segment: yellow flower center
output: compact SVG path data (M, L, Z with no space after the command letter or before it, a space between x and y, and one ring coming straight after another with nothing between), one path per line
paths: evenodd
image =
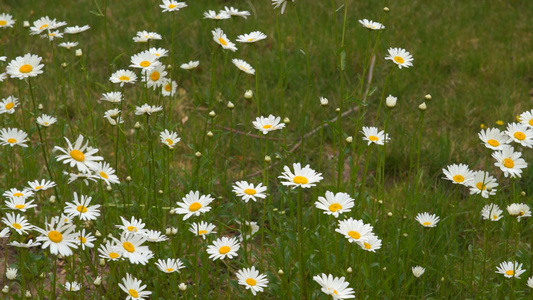
M56 243L60 243L63 239L62 234L60 232L56 231L53 230L48 233L48 237L52 242Z
M493 219L497 219L498 218L497 215L493 215L493 217L492 215Z
M246 189L245 188L244 193L250 195L254 195L258 192L254 189Z
M174 271L174 268L167 268L166 271L170 273L170 272Z
M306 177L300 176L296 176L293 178L293 182L297 184L306 184L308 183L308 179Z
M16 229L20 229L23 227L21 225L17 223L13 223L12 226Z
M109 177L105 172L101 171L100 170L99 174L102 178L106 179L110 178Z
M152 81L156 81L159 80L160 76L160 73L157 71L155 71L151 73L150 77Z
M123 244L123 248L127 251L131 253L135 251L135 248L132 243L128 242L124 242Z
M244 66L240 66L238 67L245 71L247 71L247 67L246 69Z
M515 132L514 135L515 138L522 141L523 139L524 141L526 137L524 133L520 132Z
M526 213L524 211L520 211L518 215L521 216L522 216Z
M249 42L256 40L253 38L249 38L248 41L251 41Z
M395 60L398 64L402 64L404 63L404 59L403 58L399 56L395 56L394 58L394 62Z
M335 212L343 208L342 207L341 205L337 203L334 203L329 206L329 210L332 212Z
M356 239L356 240L360 238L361 236L358 232L354 231L350 231L349 230L348 235L354 239Z
M108 255L110 258L115 259L119 257L119 254L115 252L110 252Z
M171 9L177 6L178 5L173 4L169 4L168 8Z
M118 78L120 79L118 80L123 81L128 81L131 79L127 76L124 75Z
M173 143L173 140L171 139L167 139L165 140L170 147Z
M513 159L507 158L503 160L503 163L506 168L513 168L514 166L514 161L512 160Z
M496 123L498 125L502 125L505 123L501 120L497 120Z
M459 183L464 182L465 178L461 175L454 175L453 178L454 181Z
M50 25L46 24L44 24L38 28L40 29L38 30L41 30L48 27Z
M529 125L533 126L533 118L531 119L530 119L528 123L529 123Z
M505 273L510 276L513 276L514 275L514 271L512 270L507 270Z
M246 278L246 283L251 286L255 286L257 284L256 280L255 280L252 278L248 278L247 280Z
M423 222L422 225L427 226L431 225L431 222Z
M371 245L365 242L364 243L364 248L367 249L371 249Z
M137 228L134 226L128 226L127 229L128 231L133 232L137 232Z
M500 145L499 142L493 139L490 139L486 142L490 145L494 147L496 147Z
M338 292L335 290L333 290L333 293L337 295L338 295Z
M232 249L228 246L223 246L219 249L219 253L221 254L225 254L227 253Z
M12 109L14 107L14 103L11 102L5 105L5 109L8 110Z
M87 207L86 207L82 205L78 205L76 209L78 212L82 213L86 213L87 211Z
M19 197L23 196L23 193L17 192L12 195L18 197Z
M137 291L134 289L129 289L128 292L131 296L131 297L135 298L139 298L137 297L139 296Z
M221 44L225 46L227 46L227 42L222 38L219 38L218 40L220 44Z
M0 20L0 26L5 26L7 23L8 22L4 20Z
M189 210L192 212L199 211L197 210L201 209L202 205L198 202L195 202L190 205Z
M18 204L14 206L16 207L14 208L18 209L22 209L26 206L23 204Z
M140 66L142 67L146 67L150 66L150 62L148 61L142 61L141 63L140 61Z
M32 71L33 69L33 67L32 66L28 64L25 64L23 65L19 68L19 71L22 73L28 73Z
M269 129L272 128L272 125L266 124L268 125L265 125L261 128L265 129Z
M476 187L480 190L486 190L486 186L481 182L478 182L476 185Z
M75 160L79 162L83 162L85 160L85 156L83 152L74 149L70 152L70 156Z
M85 237L78 237L78 240L80 240L82 244L85 244L87 240L86 239Z
M50 125L49 124L48 122L44 122L45 127L46 125Z
M165 89L165 91L170 92L171 90L171 86L172 85L168 84L164 87Z
M42 188L44 187L42 186L37 186L33 189L38 190Z
M200 230L198 233L198 235L202 235L207 234L207 231L205 230Z
M379 138L375 136L370 136L367 138L371 141L374 141L375 142L379 140Z
M17 140L13 138L9 138L7 141L7 142L12 144L17 142Z

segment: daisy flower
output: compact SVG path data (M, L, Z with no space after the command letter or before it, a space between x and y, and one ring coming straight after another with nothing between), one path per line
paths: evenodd
M443 169L443 172L446 177L443 177L443 179L447 179L451 181L455 184L461 184L467 186L468 186L469 182L473 180L474 176L474 172L470 170L468 166L465 164L453 164L448 166L447 165L447 169Z
M74 198L73 202L66 202L64 212L68 216L73 217L77 217L81 220L96 220L100 215L99 209L101 205L97 204L90 206L90 204L92 197L81 195L78 201L78 196L76 192L73 193Z
M83 228L81 232L77 232L77 245L82 247L82 250L85 250L85 247L92 248L94 248L94 241L96 241L96 238L90 233L86 233L85 228L84 230Z
M11 199L26 199L33 196L34 194L34 192L30 190L19 190L15 188L11 188L11 189L5 191L3 194L4 197L7 197Z
M407 68L414 65L412 65L413 58L411 54L405 50L400 48L391 48L388 50L389 54L389 55L385 57L385 59L390 60L391 60L398 65L399 69L403 67Z
M111 92L107 93L103 93L102 96L101 100L113 103L121 103L119 102L123 101L123 96L121 92Z
M266 34L263 33L259 31L255 31L248 34L239 35L236 41L243 43L253 43L267 38Z
M296 187L309 188L314 186L323 179L322 174L315 171L311 169L309 165L307 165L302 169L300 163L293 163L294 175L288 166L284 166L284 171L281 176L278 176L278 178L288 180L286 181L281 181L282 185Z
M532 148L533 146L533 130L528 126L523 125L518 123L511 123L507 125L507 129L505 132L508 136L507 143L515 142L521 144L522 146Z
M245 181L237 181L233 186L233 191L237 196L241 197L243 201L248 202L251 198L255 202L257 198L266 199L266 193L264 193L267 189L267 187L263 187L261 182L255 187L253 183L249 183Z
M350 282L346 282L344 277L339 277L341 278L336 277L334 278L331 274L327 275L323 273L320 275L313 276L313 280L318 283L321 287L321 291L327 295L331 296L335 299L346 299L355 298L354 292L353 288L348 287Z
M15 268L7 268L6 272L6 276L8 280L12 280L16 279L17 274L18 270Z
M52 218L51 223L46 224L46 229L35 227L35 230L43 234L35 239L35 240L44 242L42 246L43 249L50 247L50 253L55 255L59 254L63 256L69 256L73 254L72 249L77 249L77 234L75 231L74 233L75 227L73 224L67 224L65 221L65 216L62 215L60 218Z
M113 242L108 240L105 244L101 244L98 249L99 255L99 257L108 260L116 261L121 259L123 255L123 250L120 246Z
M185 63L180 66L180 68L187 70L190 70L195 68L199 66L199 61L190 61L187 63Z
M10 209L13 210L24 212L29 209L32 208L37 207L36 203L35 205L33 200L26 202L26 198L21 197L19 198L11 198L5 201L6 206Z
M73 145L65 136L68 146L66 149L56 146L53 148L65 154L56 156L56 161L63 161L64 164L70 164L70 167L75 167L81 172L86 172L97 167L97 161L102 161L104 157L98 156L94 156L99 150L95 148L88 147L88 141L83 144L84 139L81 133Z
M212 32L213 36L213 40L220 45L223 49L227 49L232 51L234 52L238 50L235 46L235 44L231 42L220 28L215 28Z
M259 274L258 269L257 271L253 265L251 268L244 268L238 271L236 274L239 284L245 286L246 289L250 289L254 296L259 292L263 292L263 289L269 284L267 277L263 274Z
M507 208L508 213L512 216L516 216L517 217L517 221L520 222L521 218L530 217L531 217L531 212L529 206L523 203L514 203L507 206Z
M385 29L385 26L380 23L365 19L361 20L359 20L359 23L364 27L371 30L376 30Z
M187 4L183 2L178 2L174 0L163 0L163 4L162 4L159 6L164 9L163 10L162 12L167 12L178 11L182 8L187 7Z
M121 111L116 108L115 109L107 110L104 114L104 118L109 119L115 119L119 117L121 112Z
M522 269L522 264L518 264L518 262L514 261L507 261L499 264L497 268L496 273L502 274L503 275L508 278L510 278L514 277L518 279L519 279L521 274L525 272L527 270Z
M102 180L106 182L107 186L113 183L118 184L120 183L119 179L117 175L115 175L115 170L106 162L98 162L93 170L96 175Z
M212 233L216 233L217 232L213 231L215 229L215 225L208 223L204 221L199 222L201 223L192 223L189 229L189 231L196 235L197 236L201 236L205 241L206 236Z
M223 11L229 15L232 16L238 16L247 19L247 16L250 16L250 12L246 11L239 11L233 7L229 7L229 9L226 5Z
M89 184L89 180L96 182L96 179L99 177L91 173L91 171L87 170L87 171L76 173L69 173L64 171L63 174L67 175L69 176L68 183L69 184L79 179L83 180L83 182L87 185Z
M41 34L43 31L56 29L61 27L67 25L67 23L62 21L58 21L55 19L51 20L48 16L45 16L33 22L33 26L29 28L32 35Z
M209 212L212 208L208 205L215 199L208 195L204 195L200 196L200 194L197 190L196 192L191 191L181 199L184 202L176 202L179 207L174 210L177 214L184 214L183 220L187 220L189 218L193 215L198 216L202 213Z
M179 270L186 267L182 263L179 259L174 259L168 258L166 261L161 259L158 260L155 264L158 268L160 270L165 273L169 273L178 272L179 274Z
M160 64L160 62L158 61L156 56L147 51L143 51L143 52L136 54L131 57L131 63L130 67L139 68L143 70L143 71L147 71L152 70L155 66Z
M153 293L150 291L146 291L146 285L142 285L142 281L138 279L133 277L128 273L126 273L126 278L122 278L122 283L117 284L123 291L128 294L125 300L133 300L144 299L150 296Z
M120 247L122 247L122 253L123 257L129 259L130 263L135 264L140 264L144 265L153 257L153 253L148 247L142 245L147 239L145 235L139 234L131 234L127 232L123 232L120 237L120 239L113 238L116 244Z
M420 266L414 266L416 267L412 267L412 272L415 277L418 278L424 274L425 270L426 269Z
M366 241L362 242L357 242L358 245L363 249L367 251L374 252L379 249L380 249L382 244L382 240L378 238L378 237L374 235L370 235Z
M118 228L122 230L127 233L136 234L144 234L146 230L144 229L145 225L142 220L142 219L137 220L132 215L131 220L132 221L129 221L121 216L122 224L123 225L114 225Z
M8 75L13 78L17 78L21 80L27 78L31 77L35 77L38 75L43 73L42 68L45 66L42 64L40 64L42 58L36 55L31 54L27 54L22 57L17 57L8 64L6 68L6 71Z
M490 203L492 204L490 204L485 205L482 209L481 214L483 219L486 220L497 221L501 219L503 217L502 214L503 211L500 209L498 205Z
M163 48L157 48L153 47L149 49L148 52L153 55L159 59L159 58L168 56L169 51Z
M522 112L524 113L520 114L519 119L520 124L530 128L533 128L533 110L529 110L531 111Z
M48 127L53 124L57 122L57 118L44 114L40 116L38 116L36 121L38 125L39 125L43 127Z
M34 242L32 238L25 243L23 243L15 241L9 243L10 246L21 248L30 248L35 247L41 245L41 243L39 242Z
M241 222L237 220L236 222L241 226L240 230L241 234L239 236L239 240L241 243L244 239L248 240L258 232L260 228L257 224L257 222L251 221L252 222L247 221Z
M12 16L6 13L2 13L1 15L0 13L0 28L5 29L9 27L13 28L12 27L15 22L12 18Z
M147 114L145 115L150 115L156 112L162 111L163 110L162 106L151 106L147 104L143 104L143 105L139 107L137 105L135 111L135 115L142 115Z
M79 291L81 288L81 284L76 282L77 281L70 282L66 281L64 287L66 291Z
M337 219L341 213L349 212L354 205L354 199L351 198L349 194L340 192L340 193L335 194L329 191L326 191L325 198L320 196L317 202L315 202L315 206L319 209L324 210L324 213L328 215L332 215Z
M481 130L478 135L481 140L485 146L486 147L493 150L503 150L505 144L507 144L508 136L497 128L488 128L485 130Z
M41 37L44 38L48 38L49 41L52 41L57 38L63 38L63 33L61 33L57 30L53 31L48 31L48 33L42 35Z
M272 0L272 4L274 7L272 8L276 9L281 6L281 14L283 14L286 7L286 5L289 1L290 0ZM294 0L290 1L292 2L294 2Z
M255 121L252 122L255 128L263 132L263 134L267 134L268 132L284 128L285 124L284 123L280 123L281 119L281 117L276 117L272 115L270 115L266 118L261 116L262 117L257 117Z
M143 234L147 237L147 241L150 242L163 242L168 240L167 236L163 234L159 231L155 230L145 230Z
M235 237L231 238L223 237L213 241L213 245L209 245L206 251L210 254L209 258L215 260L220 259L224 259L227 257L230 259L239 255L237 252L241 246Z
M140 31L141 32L137 32L137 36L133 37L134 42L147 42L150 40L161 40L162 38L160 34L154 32Z
M122 69L117 71L111 75L110 80L113 83L120 83L121 88L125 83L129 83L133 84L135 83L137 79L137 75L133 72L129 70Z
M42 179L39 183L39 180L36 180L32 182L29 181L28 183L29 187L28 189L35 192L48 190L49 189L57 185L55 182Z
M514 148L510 146L506 146L502 151L496 151L492 153L492 157L496 160L495 166L499 167L504 174L505 177L511 176L512 177L521 177L522 169L528 166L524 159L520 158L522 154L521 152L514 152Z
M440 218L434 214L430 215L429 213L425 212L423 213L419 213L415 218L415 220L419 222L422 226L427 227L435 227L438 222L439 222Z
M176 92L177 86L177 82L175 81L171 81L167 79L167 80L164 81L162 87L162 92L163 96L174 96Z
M85 25L80 27L81 26L75 25L77 26L70 27L66 27L64 31L64 33L69 34L78 34L82 32L86 31L90 29L90 27L89 25Z
M350 217L349 219L339 221L339 228L336 228L335 231L343 235L347 238L350 243L357 242L363 242L368 241L369 237L373 235L372 231L373 227L369 224L364 224L363 220L356 220Z
M26 145L27 138L27 134L23 131L15 128L6 128L8 129L3 128L5 129L0 129L0 144L5 146L8 145L12 147L16 145L18 145L22 147L28 147L28 145Z
M495 178L487 172L480 171L475 172L472 180L467 184L470 188L470 194L481 194L483 198L487 198L491 195L495 195L497 190L495 189L498 185Z
M244 72L248 74L254 75L255 73L255 71L253 67L243 60L239 59L232 59L232 63L238 68Z
M384 143L389 141L390 139L388 135L384 133L384 130L378 132L378 129L375 127L364 127L363 125L361 133L364 135L363 140L369 141L368 142L368 146L372 143L379 145L384 145Z
M63 42L58 45L60 47L67 48L65 49L69 50L77 46L78 46L79 43L77 42Z
M169 149L174 149L174 148L179 141L180 143L181 138L178 137L176 132L169 132L169 131L165 129L166 130L160 133L160 137L161 143L162 143L167 146L168 146Z
M213 10L209 10L209 11L203 13L204 19L209 19L220 20L227 19L231 18L231 15L230 15L224 11L220 11L218 14L214 11Z
M6 225L14 229L17 233L22 235L24 234L28 234L28 231L33 229L33 225L30 224L23 215L21 215L13 213L7 213L3 219L2 217L2 222Z
M2 99L1 103L0 101L0 114L9 113L7 114L12 114L15 112L15 108L17 107L19 103L17 98L12 96L10 96L5 99Z

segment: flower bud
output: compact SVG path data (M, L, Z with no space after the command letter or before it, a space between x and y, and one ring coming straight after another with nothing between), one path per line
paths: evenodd
M171 235L172 234L172 230L169 226L168 228L166 228L165 234L167 235Z
M55 203L56 202L56 198L55 195L52 195L49 200L50 203Z
M133 179L129 176L127 176L126 179L127 182L131 182L132 180Z
M403 233L403 237L408 237L408 234L407 233Z
M353 137L352 136L348 136L345 140L347 144L348 143L349 144L353 142Z
M176 235L178 231L178 229L174 227L172 227L172 235Z
M245 99L249 100L253 98L253 91L251 90L247 90L245 93L244 98L245 96Z
M339 113L341 111L340 108L336 108L335 111L335 112Z
M526 192L525 191L521 191L520 195L524 197L526 196Z
M202 153L200 152L196 152L195 155L198 159L199 158L202 156Z
M214 118L216 115L217 114L213 111L212 111L210 112L209 113L209 117Z
M106 186L106 191L111 192L112 191L112 187L109 185Z
M266 155L264 159L265 162L271 162L271 157L267 155Z
M209 131L207 134L208 139L209 138L212 138L213 136L213 132Z
M23 21L23 27L26 28L30 27L30 22L28 21Z
M95 286L97 286L101 285L102 281L102 277L101 276L97 276L93 283L94 283Z
M134 125L134 126L135 129L139 129L141 126L142 125L138 122L137 121Z
M67 67L67 63L63 62L62 64L61 62L61 67L66 68Z
M44 108L45 107L41 104L39 104L38 107L39 110L43 110Z
M383 10L385 12L389 12L389 8L388 7L384 7Z
M47 275L43 272L39 275L40 277L40 278L44 279L46 276Z
M287 117L286 116L283 120L283 123L288 124L290 123L290 119Z
M420 107L418 107L420 111L425 111L427 108L427 106L425 102L423 102L423 103L418 106Z
M17 269L15 268L7 268L6 275L7 279L10 280L14 280L16 278L17 274Z
M75 53L76 58L77 57L81 57L83 54L82 50L81 49L77 49Z
M5 285L2 290L2 293L7 294L9 291L9 286Z
M328 99L323 97L320 97L320 104L323 106L327 106L328 104Z
M353 271L351 267L348 267L347 271L346 269L347 273L352 273L352 271Z
M169 214L174 215L176 213L175 210L176 209L171 208L169 212Z
M25 296L27 298L31 298L32 296L31 291L27 290L26 289Z
M188 286L184 283L180 283L179 286L179 290L182 291L186 291L187 287Z
M431 100L432 98L433 97L429 94L425 95L425 97L426 100Z
M387 215L388 217L392 217L393 216L392 212L388 212Z
M278 272L279 275L283 275L284 273L285 272L281 269L279 269Z
M227 105L227 108L231 110L234 109L235 106L234 105L230 100Z
M385 272L387 269L386 267L383 267L382 270L383 271Z
M95 232L95 236L97 237L101 237L102 235L98 230Z
M397 101L397 97L395 97L391 95L389 95L386 99L386 106L389 108L394 108L396 105Z
M100 266L105 266L105 260L102 258L100 258L99 263Z

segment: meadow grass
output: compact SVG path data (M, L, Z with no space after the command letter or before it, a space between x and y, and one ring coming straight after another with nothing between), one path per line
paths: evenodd
M47 247L23 248L6 245L46 235L34 230L22 235L10 228L10 237L1 239L3 263L0 282L6 299L27 299L26 290L36 299L119 299L128 296L118 285L129 274L143 282L153 299L220 299L251 298L253 294L238 283L237 271L253 266L269 280L259 299L327 299L314 277L323 273L345 278L357 299L456 298L522 299L532 295L526 282L533 269L533 240L528 219L510 216L505 208L512 203L530 204L532 172L527 167L519 178L511 179L504 176L477 135L482 126L503 129L520 114L531 109L531 14L533 3L525 1L473 2L469 1L389 3L350 1L315 1L288 3L283 15L268 1L200 1L178 11L162 13L158 2L150 1L26 1L7 0L0 2L0 13L10 13L16 20L14 28L0 29L2 72L10 61L29 52L43 58L44 73L28 80L9 78L0 83L2 100L12 95L20 102L14 114L2 114L2 128L19 128L28 134L28 148L3 146L1 160L3 191L27 186L28 181L45 179L57 182L57 187L34 194L37 207L22 213L32 225L44 229L73 199L73 194L90 196L102 215L93 221L83 221L73 214L71 224L97 236L94 248L74 249L72 255L54 256ZM120 239L122 219L142 219L146 227L167 234L169 241L145 244L153 256L146 265L100 259L98 248L112 237ZM67 172L79 172L55 158L62 153L53 147L67 147L64 137L73 143L81 134L116 171L121 183L108 185L101 180L86 185L81 178L69 184ZM169 49L170 55L161 59L178 87L175 96L167 97L142 85L139 69L129 68L131 56L153 47ZM499 183L496 194L486 199L442 178L446 166L462 163L490 173ZM32 22L44 16L67 22L69 26L89 24L91 30L52 41L30 34L23 21ZM382 244L375 252L366 251L335 231L339 221L351 217L370 225ZM309 189L280 185L284 165L294 170L293 163L307 164L324 178ZM327 192L346 193L355 200L354 208L336 218L323 213L314 203ZM186 220L174 209L191 190L213 198L210 211ZM232 42L241 34L259 30L269 37L254 44L237 43L238 51L225 50L213 41L212 29L220 27ZM237 257L211 261L206 251L219 237L243 237ZM232 191L236 180L267 186L266 199L245 202ZM251 12L251 17L216 21L202 18L206 10L220 11L226 5ZM413 67L399 69L392 61L384 59L391 47L404 48L414 56ZM391 140L384 145L366 144L360 131L364 125L385 129ZM280 117L286 127L263 135L251 122L269 114ZM495 272L499 263L518 260L526 271L518 278L507 278ZM136 71L138 82L121 87L109 81L110 75L121 68ZM165 258L179 258L186 268L170 274L162 273L153 263ZM502 220L491 222L481 219L481 209L487 204L496 203L504 211ZM202 221L216 225L215 231L204 239L189 232L190 223ZM166 129L177 133L181 140L172 150L160 141L159 134ZM435 227L425 228L414 218L423 211L441 217ZM160 33L163 39L137 44L132 39L141 30ZM102 116L113 107L122 110L123 124L113 126ZM125 100L119 105L100 100L104 92L122 91ZM239 71L230 60L240 58L255 67L255 76ZM136 107L146 104L162 106L162 111L149 115L135 115ZM364 18L383 23L386 30L368 31L357 22ZM37 127L36 117L42 114L54 115L59 121L49 127ZM260 231L249 237L250 231L240 224L256 221ZM201 64L190 71L179 68L180 64L197 59ZM399 98L395 109L387 108L384 99L390 94ZM69 292L62 285L74 281L81 283L81 291ZM7 266L19 269L16 280L5 279ZM69 51L57 45L68 40L80 43ZM532 157L527 147L515 147L527 161ZM417 278L411 273L414 266L424 266L425 273ZM3 203L2 218L12 211ZM104 278L101 284L93 285L97 276ZM246 90L253 90L253 98L245 97ZM327 105L321 105L320 96L328 99ZM418 109L424 101L428 110Z

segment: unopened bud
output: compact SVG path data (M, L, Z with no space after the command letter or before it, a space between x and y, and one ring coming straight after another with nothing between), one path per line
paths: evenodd
M328 104L328 99L323 97L320 97L320 104L323 106L327 106Z
M49 200L50 203L55 203L56 201L56 197L53 195L52 195Z
M227 105L227 108L231 110L234 109L235 106L234 105L230 100Z
M133 179L129 176L127 176L126 179L127 182L131 182L132 180Z
M244 97L249 100L253 98L253 91L251 90L247 90L245 93Z
M31 295L31 291L27 290L26 289L25 296L27 298L31 298L32 294Z
M290 123L290 119L287 117L286 116L283 120L283 123L288 124Z
M9 291L9 286L5 285L2 290L2 293L7 294Z
M281 269L279 269L278 272L279 275L283 275L284 273L285 272Z
M98 230L95 232L95 236L97 237L101 237L102 235Z
M169 212L169 214L174 215L176 213L175 210L176 209L171 208Z
M213 132L209 131L207 134L208 139L209 138L212 138L213 136Z
M423 104L420 104L418 108L420 109L418 110L425 111L427 108L427 106L425 102L421 103Z
M408 237L408 234L407 233L403 233L403 237Z
M352 273L352 271L353 271L351 267L348 267L346 271L348 272L346 273Z
M112 187L109 185L106 186L106 191L111 192L112 191Z
M61 67L66 68L67 67L67 63L63 62L61 65Z
M188 286L184 283L180 283L179 286L179 290L182 291L186 291L187 287Z
M382 200L378 200L379 205L380 204L383 204L383 201Z
M177 234L178 230L177 228L173 227L172 230L172 234L175 235Z
M196 152L195 155L198 159L199 158L202 156L202 153L200 152Z
M77 49L75 53L76 58L77 57L81 57L83 54L82 50L81 49Z
M384 7L383 10L385 12L389 12L389 8L388 7Z
M264 159L265 162L271 162L271 157L267 155L266 155Z
M216 115L217 114L213 111L212 111L210 112L209 113L209 117L214 118Z
M102 277L101 276L97 276L93 283L94 283L95 286L97 286L101 285L102 281Z
M345 140L347 144L348 143L349 144L353 142L353 137L352 136L348 136Z
M391 95L389 95L386 99L386 106L390 108L394 108L396 105L397 101L397 97L395 97Z
M429 94L425 95L425 97L426 100L431 100L432 98L433 97Z
M388 217L392 217L393 216L392 212L388 212L387 215Z
M47 275L43 272L39 275L41 279L42 277L44 279L46 276Z
M172 66L173 65L169 64L165 67L168 69L172 69Z
M386 267L383 267L382 270L383 271L385 272L387 269Z
M168 228L166 228L165 234L167 235L171 235L172 234L172 230L169 226Z
M441 282L444 282L445 280L445 278L443 277L441 277Z
M134 128L137 129L141 128L141 124L138 122L137 121L134 125Z
M521 196L526 196L526 192L525 191L521 191L520 195L521 193Z
M336 108L335 111L336 113L337 111L337 113L341 111L340 108Z
M45 107L41 104L39 104L38 107L39 110L43 110L44 108Z
M27 28L31 26L30 25L29 21L23 21L23 27Z
M102 258L100 258L99 263L100 266L105 266L105 260Z

